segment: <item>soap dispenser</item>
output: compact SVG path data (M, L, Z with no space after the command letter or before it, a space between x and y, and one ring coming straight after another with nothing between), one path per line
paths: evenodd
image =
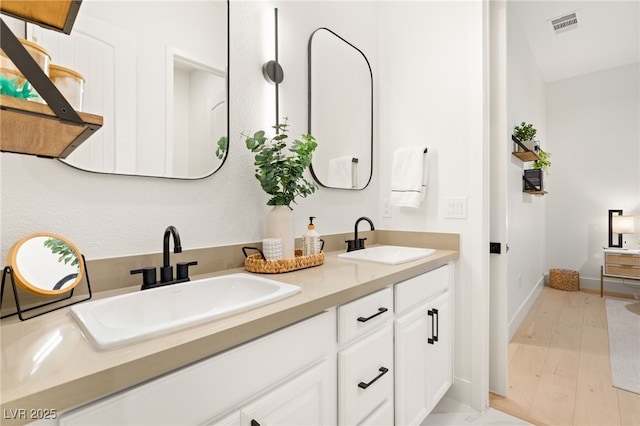
M313 221L316 217L309 217L310 222L308 226L307 232L303 235L302 241L303 249L303 255L306 256L320 253L320 236L316 230Z

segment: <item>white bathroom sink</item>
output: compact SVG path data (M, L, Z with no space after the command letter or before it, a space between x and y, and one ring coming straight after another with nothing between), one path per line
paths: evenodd
M300 287L245 273L228 275L198 280L141 291L83 303L73 306L70 311L92 343L101 350L139 341L197 324L217 319L283 299L301 291Z
M436 251L435 249L385 245L382 245L344 253L338 255L339 258L351 260L357 260L389 264L399 264L427 257L433 255Z

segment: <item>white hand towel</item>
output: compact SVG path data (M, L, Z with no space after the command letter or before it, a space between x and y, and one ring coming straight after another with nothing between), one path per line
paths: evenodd
M418 208L424 197L426 186L426 157L424 145L398 149L394 152L391 173L391 189L390 204L393 206L400 206Z
M345 188L349 189L353 188L352 174L353 160L353 156L344 156L335 158L329 160L329 169L328 186L335 188Z

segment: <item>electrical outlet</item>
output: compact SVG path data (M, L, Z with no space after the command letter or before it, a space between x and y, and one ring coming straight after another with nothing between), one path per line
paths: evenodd
M392 216L392 209L389 200L383 200L382 205L382 212L381 217L386 218L391 218Z

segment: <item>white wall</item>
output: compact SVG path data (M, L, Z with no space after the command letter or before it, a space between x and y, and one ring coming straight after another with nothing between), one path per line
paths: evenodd
M513 334L526 313L535 291L543 282L546 269L545 260L546 237L545 206L548 198L556 195L553 190L554 166L551 167L551 175L544 175L545 188L550 194L544 196L522 193L522 170L531 168L532 162L524 163L515 156L507 154L510 162L507 167L507 226L508 262L506 279L507 303L507 323L509 327L509 337ZM514 127L523 121L533 124L537 131L536 139L540 141L542 149L553 152L553 144L547 136L545 116L545 84L513 8L507 2L507 127L504 131L511 135ZM508 144L511 151L513 144Z
M474 299L474 290L485 286L484 274L486 270L488 239L483 212L484 179L483 156L485 152L483 105L482 8L479 2L382 2L380 8L380 153L379 158L380 200L389 199L392 155L396 148L423 144L428 147L428 182L425 200L418 209L392 207L392 217L378 219L386 229L459 233L461 237L461 258L457 265L455 297L455 380L453 392L458 399L481 408L482 402L473 402L473 386L478 384L473 363L483 359L482 346L475 346L476 352L472 356L474 326L485 319L475 314L474 308L486 306L485 300ZM467 219L447 219L445 198L459 197L467 199Z
M565 268L579 271L582 287L599 288L600 267L603 262L602 246L608 246L608 209L619 209L636 216L636 231L639 227L640 168L640 64L636 63L547 84L547 134L552 143L552 187L547 203L547 240L554 243L547 245L546 262L549 268ZM628 287L611 283L605 289L639 295L640 287ZM638 248L638 233L625 237L628 248Z

